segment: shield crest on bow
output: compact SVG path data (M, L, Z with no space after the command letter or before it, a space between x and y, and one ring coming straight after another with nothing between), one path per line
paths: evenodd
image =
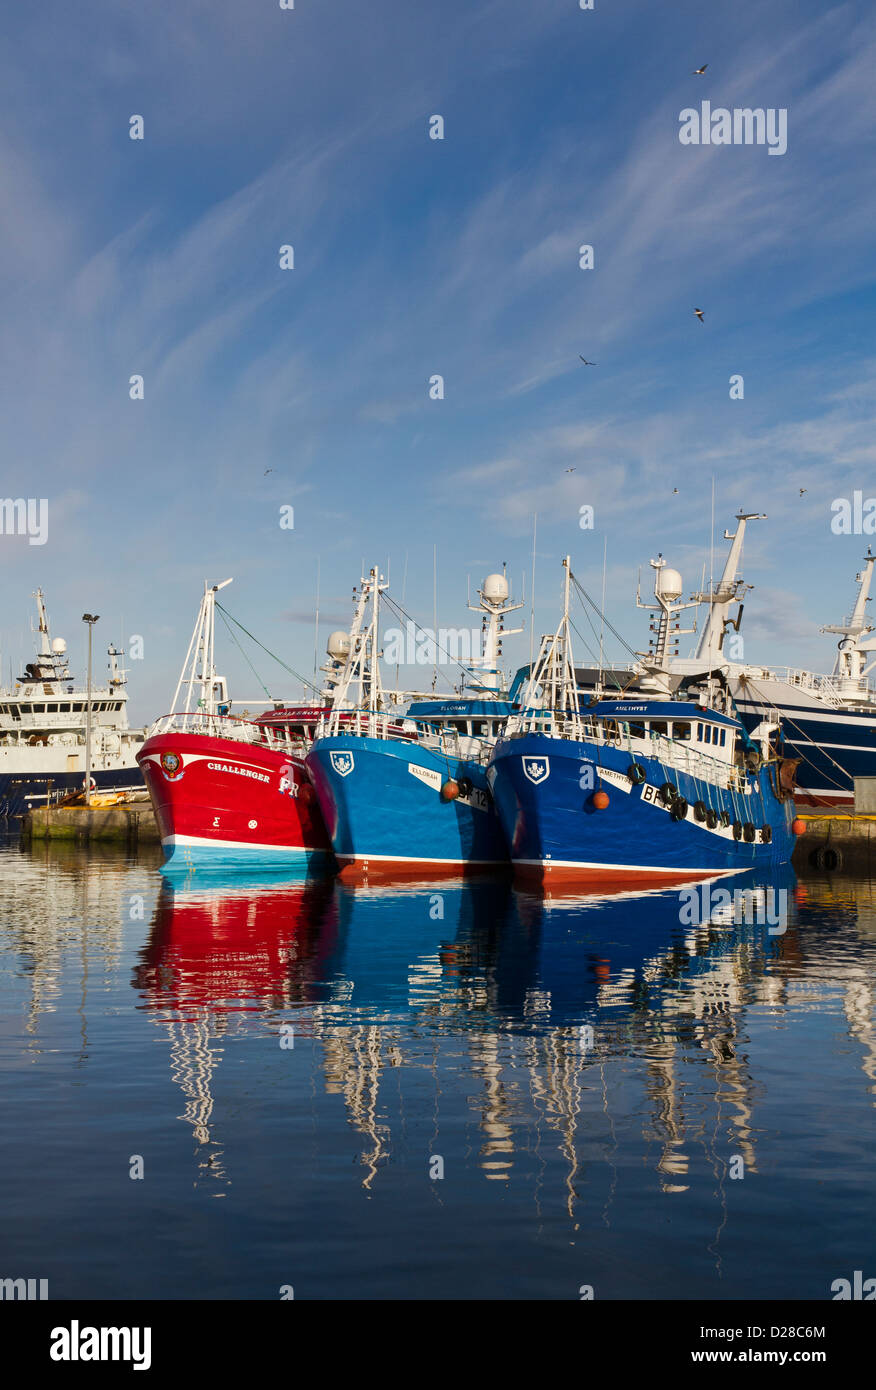
M548 758L539 758L523 757L523 768L524 774L531 783L537 785L543 782L548 778L550 771Z

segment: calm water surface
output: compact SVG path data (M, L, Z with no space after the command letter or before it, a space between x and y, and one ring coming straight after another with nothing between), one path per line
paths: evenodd
M599 1298L828 1298L834 1278L876 1274L876 1181L874 1175L876 892L869 882L785 878L789 913L784 933L719 912L702 926L681 921L678 891L611 897L540 896L499 881L354 888L327 881L195 879L172 889L157 870L158 856L7 843L0 848L1 1276L48 1278L50 1298L275 1298L290 1284L296 1298L575 1298L586 1283ZM143 1180L130 1178L133 1155L142 1157Z

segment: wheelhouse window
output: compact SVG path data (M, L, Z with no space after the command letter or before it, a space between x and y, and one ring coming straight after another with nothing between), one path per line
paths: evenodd
M646 722L640 721L634 721L629 723L629 733L631 738L638 739L643 739L647 736L648 726Z
M669 727L665 721L651 721L650 728L652 735L666 736Z

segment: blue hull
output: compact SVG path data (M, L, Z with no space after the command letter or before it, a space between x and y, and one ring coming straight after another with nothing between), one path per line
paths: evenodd
M401 868L406 865L473 867L508 862L507 850L482 765L448 758L412 742L340 735L316 740L305 761L337 859L343 865L354 863ZM468 778L472 784L471 794L449 802L442 799L439 788L450 778Z
M83 772L56 772L49 776L29 777L22 774L0 774L0 817L10 818L23 816L28 811L45 805L47 800L47 782L51 784L50 789L53 800L57 795L82 791L84 784ZM98 792L104 794L117 791L146 790L140 769L136 766L130 769L108 770L95 770L92 774Z
M771 869L790 861L793 845L791 803L777 800L765 770L750 781L754 790L747 795L718 788L673 771L671 780L689 804L686 819L675 820L656 794L667 779L666 767L654 758L637 757L647 776L640 787L626 775L632 758L621 749L532 734L497 743L488 772L498 813L515 866L541 876L552 875L588 882L682 879L687 875L708 876L750 869ZM719 824L713 829L694 818L694 804L700 800L716 812L757 827L753 842L735 838L732 828ZM600 786L609 794L609 807L599 810L593 804L593 788ZM764 842L762 826L768 825L769 842Z

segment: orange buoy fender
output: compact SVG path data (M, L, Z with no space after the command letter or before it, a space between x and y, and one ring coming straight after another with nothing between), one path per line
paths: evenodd
M599 810L606 809L609 805L609 795L603 790L597 790L592 797L594 807Z
M451 801L457 798L460 793L459 784L453 779L448 779L441 787L440 792L441 798L446 801Z
M792 823L791 828L792 832L795 836L799 836L806 832L806 822L801 818L797 816Z

